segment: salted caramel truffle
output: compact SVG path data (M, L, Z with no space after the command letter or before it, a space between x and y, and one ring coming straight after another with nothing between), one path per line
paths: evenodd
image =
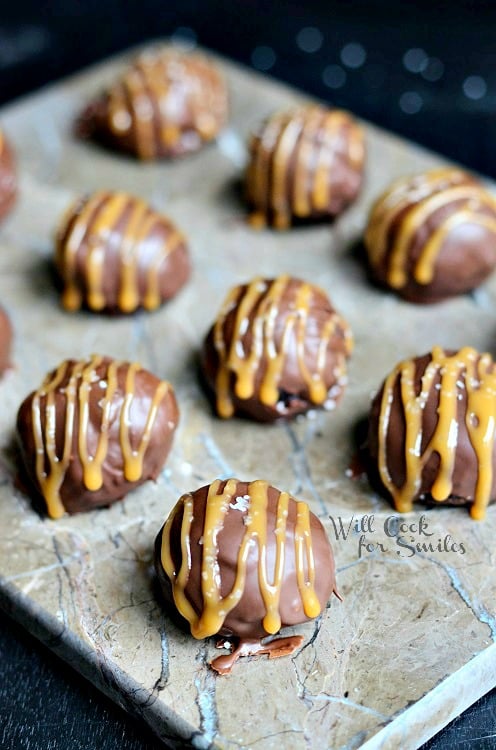
M380 284L392 290L404 299L418 303L432 303L472 290L481 284L496 267L496 199L472 176L457 168L441 168L398 180L381 196L372 207L364 239L371 275Z
M174 157L196 151L205 143L215 138L226 122L228 111L228 97L226 83L216 65L201 55L170 48L146 52L138 56L134 61L108 89L86 108L79 121L78 128L81 135L94 138L113 148L127 152L144 160L151 160L162 157Z
M60 518L66 511L71 514L110 504L121 499L131 490L150 479L156 479L166 460L178 421L178 409L172 386L156 377L136 363L114 360L108 357L94 355L86 360L66 360L47 376L39 389L31 393L21 404L17 418L17 434L23 460L25 477L36 496L42 496L50 518Z
M302 641L301 635L261 644L259 639L278 633L281 627L303 623L320 615L336 587L333 553L323 526L306 504L260 480L249 482L231 479L216 481L180 498L157 536L155 548L156 569L169 610L180 615L194 637L200 639L215 635L234 640L237 645L233 653L219 657L211 665L221 673L228 672L239 655L263 652L275 656L291 653Z
M216 320L205 340L202 356L202 367L206 382L215 395L216 411L220 417L227 418L239 413L259 421L271 421L281 418L289 418L317 407L332 409L342 396L346 383L346 361L352 350L352 337L348 325L333 307L325 292L317 286L286 275L273 279L256 278L249 283L234 287L227 296Z
M448 351L436 346L429 354L400 362L387 377L372 404L369 420L368 445L368 472L373 485L391 499L399 512L410 512L415 501L453 505L469 505L471 516L476 520L484 519L487 505L496 498L496 367L489 353L481 354L469 346L457 351Z
M10 319L6 311L0 306L0 376L11 366L11 350L13 335Z
M0 222L9 213L12 208L15 201L17 190L17 184L14 154L3 131L0 129Z
M341 110L330 110L321 106L309 105L275 113L265 121L251 139L249 146L249 160L246 176L246 198L251 207L251 223L256 226L271 225L279 229L287 229L294 220L316 220L334 217L339 214L356 198L362 183L365 148L363 131L351 115Z
M145 201L123 192L99 191L76 201L63 218L56 240L56 266L63 285L62 304L69 311L78 310L83 304L92 311L115 313L131 313L140 308L152 311L177 293L189 277L190 271L189 255L185 237L167 217L153 210Z

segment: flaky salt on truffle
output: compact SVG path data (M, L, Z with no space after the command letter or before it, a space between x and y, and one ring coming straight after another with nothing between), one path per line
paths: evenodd
M486 506L496 498L496 367L490 354L481 354L469 346L453 352L436 346L430 353L400 362L387 377L372 404L369 420L368 447L368 472L374 486L393 501L396 511L410 512L417 501L470 506L471 517L478 520L485 518Z
M152 209L146 202L135 196L121 192L100 191L76 201L63 218L56 240L56 265L63 285L62 304L69 311L77 310L83 305L94 311L131 313L142 307L148 310L154 310L177 293L189 277L190 271L189 255L185 237L170 219Z
M34 494L43 498L50 518L60 518L65 512L74 513L108 505L123 498L128 492L148 480L157 478L167 458L178 421L178 409L172 385L156 377L138 364L95 355L85 360L66 360L47 376L41 386L24 400L17 415L17 434L23 460L25 477Z
M226 122L228 111L228 99L226 83L217 66L204 56L171 48L165 48L142 53L105 92L87 107L77 125L82 136L93 137L111 147L128 152L145 161L162 157L174 157L198 150L205 143L215 138Z
M246 197L252 211L250 221L255 226L272 225L279 229L287 229L294 220L315 220L334 217L342 212L356 197L362 184L365 153L363 130L349 113L339 110L332 110L316 105L308 105L273 114L263 124L252 138L249 145L249 160L246 176Z
M474 177L457 168L441 168L398 180L381 196L372 207L364 240L371 272L375 280L407 300L418 303L432 303L475 289L490 275L496 266L496 200Z
M178 613L196 639L217 635L223 638L222 647L233 647L232 653L218 657L210 665L220 673L228 673L239 656L264 653L272 657L288 655L302 644L302 636L288 636L265 643L260 640L279 631L282 627L303 623L321 614L333 592L337 594L333 553L323 526L306 504L260 480L249 482L230 479L218 480L180 498L157 536L155 548L155 565L168 608L173 615Z
M346 385L346 362L352 351L352 337L348 325L333 307L325 292L315 285L286 275L273 279L256 278L249 283L234 287L227 296L216 320L205 340L202 356L202 366L206 382L214 395L216 410L219 416L227 418L239 413L260 421L271 421L282 418L290 418L316 407L333 408L342 396Z

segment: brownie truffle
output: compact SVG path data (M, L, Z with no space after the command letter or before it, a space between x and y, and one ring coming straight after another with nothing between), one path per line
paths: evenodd
M400 362L388 376L373 401L369 421L368 450L368 470L372 483L393 500L396 511L410 512L415 501L461 505L469 505L473 519L484 519L487 504L496 498L496 451L495 440L496 418L496 368L490 354L481 354L469 346L457 351L447 351L436 346L429 354Z
M0 221L9 213L14 204L17 190L17 183L15 169L15 162L13 152L5 136L4 132L0 129Z
M380 284L391 289L406 300L419 303L431 303L472 290L483 282L496 266L496 199L472 176L457 168L442 168L398 180L373 204L365 237L365 243L371 274Z
M27 481L35 493L44 499L50 517L59 519L65 512L74 513L108 505L123 498L130 490L159 475L167 457L178 420L178 409L171 384L157 378L138 364L94 355L83 361L67 360L47 376L39 389L28 396L20 406L17 419L17 431Z
M171 613L178 612L194 637L200 639L215 635L234 640L238 644L233 653L219 657L211 664L218 672L227 672L240 654L265 652L274 656L288 654L301 643L302 637L291 637L265 644L260 644L260 639L277 633L281 627L302 623L316 617L323 611L330 596L336 589L333 553L323 526L307 505L261 480L246 482L230 479L219 480L181 497L158 534L155 550L156 570Z
M12 327L9 316L4 309L0 305L0 376L10 367L11 363L11 358L10 360L13 334L12 331Z
M215 138L226 122L228 109L228 99L225 81L217 67L209 60L199 54L187 53L177 49L170 48L146 52L137 57L115 82L84 111L78 124L78 129L83 136L92 137L112 147L132 154L143 160L150 160L162 157L174 157L198 150L205 143Z
M229 418L236 412L260 421L271 421L281 418L289 418L315 407L333 408L341 397L346 384L346 361L352 351L352 337L349 327L333 307L324 291L318 286L284 275L274 279L256 278L249 283L234 287L228 295L214 324L206 337L202 357L202 366L207 384L215 394L216 409L219 416Z
M67 310L74 311L83 305L94 311L131 313L141 307L152 311L177 293L189 277L190 269L189 257L185 237L168 218L153 210L142 200L126 193L99 191L76 202L64 217L58 233L56 245L56 265L63 284L62 304Z
M364 157L364 138L362 129L349 113L338 110L330 110L321 106L309 105L275 113L264 122L257 133L252 137L249 147L249 162L246 175L246 197L252 209L251 223L256 226L272 225L279 229L286 229L295 220L318 220L336 216L356 198L362 184Z

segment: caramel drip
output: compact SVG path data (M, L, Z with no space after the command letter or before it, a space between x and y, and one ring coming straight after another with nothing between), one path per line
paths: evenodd
M385 381L380 411L378 463L380 476L384 485L392 496L396 509L401 512L409 512L421 486L423 469L435 452L439 458L439 468L430 493L433 499L440 502L447 500L452 495L454 466L460 426L458 422L458 402L466 396L465 424L471 444L477 459L478 473L471 514L474 519L483 520L490 499L493 480L493 457L496 421L496 371L489 353L480 355L475 349L467 347L452 355L448 355L439 347L435 347L421 380L420 394L415 392L415 360L400 362ZM401 400L405 422L404 456L405 460L405 480L402 487L397 487L392 481L387 462L387 440L393 402L393 391L399 377ZM423 432L423 412L434 387L439 394L438 421L428 445L421 451Z
M265 124L260 134L252 139L251 158L247 173L247 189L248 199L256 208L250 219L253 224L262 225L270 215L275 227L283 229L288 227L292 216L306 218L315 211L324 212L328 207L331 199L332 179L332 168L339 142L338 135L342 130L346 146L345 156L353 169L361 169L364 156L362 131L345 112L338 110L329 111L314 105L274 115Z
M425 226L433 214L451 204L458 204L451 215L446 216L432 233L423 247L413 270L413 277L420 284L429 284L433 279L436 260L449 234L463 224L473 224L484 227L496 234L496 200L467 175L458 170L442 169L426 173L415 181L403 180L395 185L390 192L381 197L373 209L365 238L371 264L378 267L388 251L388 237L395 219L404 211L394 237L388 256L387 280L391 287L398 289L408 283L407 268L410 248L418 231ZM493 212L493 217L487 213L487 209Z
M131 448L131 435L133 431L130 415L134 395L135 377L140 368L139 364L111 361L100 378L96 371L104 361L102 356L93 355L90 359L73 363L66 361L47 377L39 390L34 393L32 401L32 415L33 433L36 456L35 472L50 518L60 518L64 513L60 490L72 458L71 454L75 440L79 459L83 470L83 484L89 490L97 492L103 485L103 466L108 454L111 412L115 394L118 387L118 370L122 367L127 367L123 407L119 416L119 437L123 460L125 478L129 481L137 481L142 477L143 458L149 443L158 408L168 391L169 384L162 380L155 393L149 409L146 422L136 448ZM93 456L88 449L88 438L90 430L90 396L95 387L101 387L101 397L97 404L102 413ZM61 455L57 454L56 444L57 432L57 408L56 395L65 394L64 434ZM59 385L68 378L67 384L62 391ZM79 419L76 423L76 403L79 408ZM44 409L40 404L44 398Z
M3 152L5 147L5 137L3 131L0 130L0 156Z
M59 242L58 254L65 285L62 300L63 306L70 311L79 309L84 298L78 279L78 254L87 246L87 256L81 263L84 267L87 303L91 310L102 310L108 303L103 290L104 267L109 246L114 247L118 266L116 272L119 279L119 288L117 294L117 307L124 312L134 312L141 303L146 310L154 310L161 305L160 284L160 267L168 255L177 250L183 240L183 236L159 214L151 210L144 201L125 193L96 192L82 207L66 239L62 236ZM138 281L141 252L151 253L152 257L147 263L144 294L140 293ZM163 239L164 229L167 235Z
M273 570L269 572L267 562L267 527L268 483L260 480L248 484L249 507L243 519L245 531L239 548L235 578L231 591L225 596L221 596L222 576L218 558L219 552L217 538L222 529L231 503L236 496L238 481L230 478L225 484L223 491L219 492L222 480L217 480L210 485L205 510L205 519L202 537L203 556L200 578L204 610L198 616L185 594L191 571L190 535L193 518L193 503L191 495L184 494L167 520L163 530L161 554L162 565L171 582L175 604L181 614L190 624L192 636L199 639L214 635L220 631L227 616L242 598L245 589L248 557L253 545L258 546L258 582L266 613L263 620L263 626L267 633L276 633L281 627L279 604L284 574L286 554L286 529L290 496L286 493L280 493L277 506L276 527L274 533L276 540L276 556ZM319 616L321 608L314 586L315 570L308 505L298 501L296 526L294 538L297 583L305 615L310 618ZM178 572L170 554L170 535L174 518L182 509L183 513L181 529L181 564Z
M217 410L221 417L228 418L235 412L231 396L231 374L235 375L234 392L239 399L249 399L254 395L256 378L263 359L265 367L259 390L260 401L267 406L275 406L279 398L278 385L283 371L288 350L292 339L296 340L296 356L299 370L308 390L310 400L317 405L325 402L328 390L324 378L328 344L340 325L345 331L345 344L348 353L351 349L351 338L344 323L335 312L331 313L323 328L314 372L310 371L306 362L305 341L314 289L309 283L299 282L294 303L286 316L279 351L276 347L275 338L276 323L281 313L281 303L291 281L290 276L284 275L270 282L257 277L241 292L238 286L229 293L214 325L213 339L219 362L216 384ZM235 307L236 311L230 345L227 349L224 339L224 325L227 317ZM243 338L249 328L251 335L251 346L248 352L244 347ZM340 367L344 367L344 358Z

